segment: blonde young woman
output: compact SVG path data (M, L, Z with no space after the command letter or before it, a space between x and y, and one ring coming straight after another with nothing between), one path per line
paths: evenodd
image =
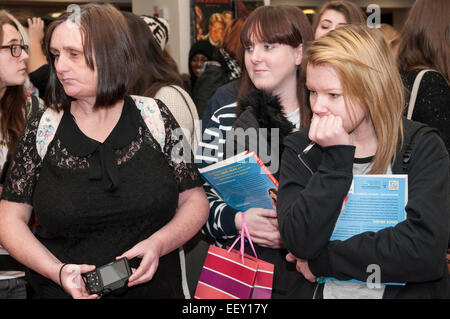
M395 62L381 33L363 26L350 25L335 30L312 44L305 57L309 102L313 115L311 126L287 138L285 151L282 157L280 183L277 206L281 238L290 251L286 259L296 263L297 270L312 283L320 276L331 276L339 280L317 285L315 297L336 298L449 298L449 276L445 260L449 228L449 157L441 138L433 131L415 136L415 144L405 173L403 165L403 153L414 135L424 124L405 120L402 116L405 99L401 78L395 67ZM402 174L408 174L408 200L406 208L407 220L377 232L363 232L344 241L329 241L330 237L353 178L353 174ZM403 285L383 285L376 289L369 289L365 282L368 278L367 267L373 264L378 265L381 272L381 282L407 283ZM303 151L312 142L316 144L307 152ZM365 283L348 282L352 278Z

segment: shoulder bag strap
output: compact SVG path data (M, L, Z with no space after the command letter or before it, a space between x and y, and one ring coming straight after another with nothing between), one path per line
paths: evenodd
M133 99L152 135L160 145L162 150L164 149L165 141L165 128L158 105L154 99L140 96L131 96ZM48 146L54 137L64 112L58 112L50 108L47 108L40 119L36 137L36 146L39 156L43 159L47 151Z
M191 137L191 141L193 141L195 137L195 121L190 105L182 92L176 87L172 85L169 86L174 89L180 94L184 101L189 111L192 121L192 128Z
M53 139L56 133L58 127L62 118L64 111L58 112L51 108L47 108L40 119L38 129L36 135L36 146L38 153L42 160L45 156L48 146Z
M414 109L416 99L421 80L424 74L429 71L433 71L435 70L428 69L424 69L419 72L416 77L412 88L410 99L408 105L407 120L411 120Z
M432 131L437 132L437 130L431 127L427 126L423 126L417 130L412 136L408 144L402 157L402 163L403 171L406 175L408 172L408 167L410 159L418 138Z
M195 122L192 112L191 108L183 93L176 87L172 85L170 85L170 87L176 90L182 97L185 102L185 104L186 104L190 114L192 120L193 126L194 127Z
M159 107L155 99L143 96L131 95L130 97L132 98L141 114L142 117L147 127L152 135L161 147L162 152L164 150L166 134L165 131L165 127Z

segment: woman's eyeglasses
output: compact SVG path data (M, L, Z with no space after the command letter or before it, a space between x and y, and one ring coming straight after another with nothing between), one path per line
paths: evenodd
M10 45L4 46L0 46L0 49L4 49L9 48L12 56L15 57L20 57L22 53L22 50L25 50L28 54L29 50L29 46L28 45L12 44Z

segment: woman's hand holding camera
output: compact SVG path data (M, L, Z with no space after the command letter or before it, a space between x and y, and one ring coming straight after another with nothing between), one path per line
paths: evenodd
M83 279L81 275L88 272L95 270L96 267L92 265L88 265L84 264L80 265L76 264L63 264L60 269L59 274L59 283L62 288L75 299L98 299L101 297L96 294L90 294L87 290Z
M128 283L128 287L134 286L140 284L150 281L153 277L157 269L159 264L159 260L161 253L161 249L162 245L153 237L149 237L149 238L140 242L133 247L129 250L120 256L115 259L119 259L124 257L130 260L136 257L142 259L140 264L137 269L132 268L133 273L130 277Z

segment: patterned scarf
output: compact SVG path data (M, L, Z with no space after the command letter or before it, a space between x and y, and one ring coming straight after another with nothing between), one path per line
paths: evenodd
M242 71L240 66L236 60L232 58L230 54L226 52L223 48L220 48L219 51L229 71L229 80L231 81L240 78Z

